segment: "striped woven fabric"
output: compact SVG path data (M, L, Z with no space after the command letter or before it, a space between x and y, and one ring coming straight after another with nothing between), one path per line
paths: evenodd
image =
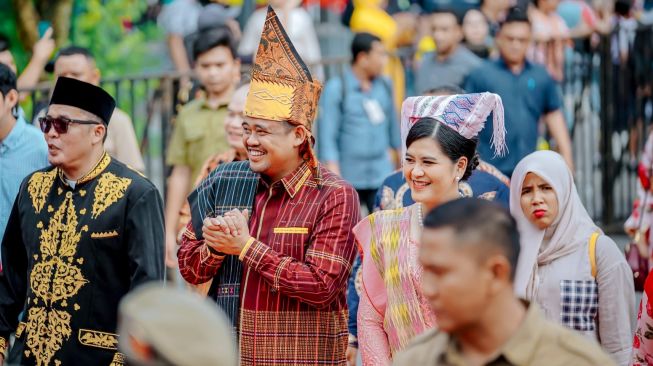
M222 164L217 167L188 197L191 209L191 222L197 239L202 239L202 225L205 218L219 216L233 209L247 209L251 212L259 179L259 174L252 172L247 161ZM227 255L213 280L207 296L213 298L216 302L228 315L235 329L238 329L240 303L239 299L242 274L242 265L237 256Z

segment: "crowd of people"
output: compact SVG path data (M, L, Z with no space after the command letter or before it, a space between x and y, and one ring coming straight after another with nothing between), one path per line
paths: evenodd
M172 60L180 72L192 70L200 89L176 114L165 160L171 168L165 196L143 175L145 168L130 116L116 107L115 99L99 86L101 75L89 50L73 45L54 52L51 30L35 45L33 59L19 77L10 52L0 41L0 226L2 272L0 278L0 365L427 365L652 365L653 275L642 281L643 296L637 314L633 269L616 243L595 224L583 205L574 182L574 160L560 92L569 40L610 29L585 1L538 0L529 5L505 0L408 2L424 11L412 22L402 18L400 2L367 0L346 3L342 20L352 29L351 62L340 76L324 81L324 69L311 66L322 57L311 21L299 1L275 1L255 11L241 34L232 6L176 0L166 5L159 21L167 29ZM653 263L649 232L653 200L649 200L653 136L642 153L640 198L625 228L642 234L643 257ZM31 86L43 70L52 73L55 81L47 107L30 122L20 107L20 89ZM407 70L395 52L406 39L419 40L412 70ZM617 1L617 22L627 22L641 5ZM554 141L553 150L538 151L543 126ZM249 77L241 76L241 63L253 63ZM630 41L626 34L617 32L616 46Z

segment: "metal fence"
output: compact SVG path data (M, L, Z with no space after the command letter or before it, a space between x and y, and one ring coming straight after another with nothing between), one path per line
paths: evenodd
M565 82L563 88L566 115L571 127L576 168L576 183L584 203L592 217L609 231L621 231L623 222L631 212L638 184L637 167L644 144L650 131L653 107L650 95L653 66L651 27L640 27L634 35L634 39L627 53L622 55L615 51L615 38L619 29L609 36L602 39L598 46L590 47L588 42L578 44L568 59Z
M575 176L577 187L591 216L609 231L618 231L630 211L636 188L636 166L651 119L650 78L644 71L648 66L645 61L638 69L614 64L611 53L610 37L606 37L596 46L590 47L588 42L580 42L567 57L565 82L561 85L564 99L564 110L572 133L574 154L576 167ZM131 116L146 164L146 174L164 193L167 170L164 159L169 135L175 116L183 98L179 94L179 81L183 74L163 73L104 79L101 84L117 99L117 105ZM35 89L23 91L29 95L22 104L28 116L33 116L46 105L49 94L49 86L43 86ZM342 74L348 61L346 57L324 59L319 65L311 66L322 69L326 79ZM653 50L653 42L645 48L640 35L640 43L633 55L653 63L653 58L642 57L649 49ZM244 66L243 73L248 74L249 66ZM648 86L649 94L642 92ZM402 59L411 60L403 55Z
M160 73L102 79L101 86L106 90L116 99L117 107L123 110L131 117L139 144L146 166L145 173L163 193L166 188L166 179L169 173L169 168L165 164L165 159L170 133L179 109L189 97L188 91L180 88L181 79L191 76L172 72ZM35 88L20 91L24 98L21 104L28 120L33 122L40 111L47 107L52 85L48 83L44 83ZM311 65L312 70L319 68L324 71L325 79L342 74L344 67L349 61L345 58L324 59L319 65ZM249 76L250 65L244 65L241 71L245 79Z

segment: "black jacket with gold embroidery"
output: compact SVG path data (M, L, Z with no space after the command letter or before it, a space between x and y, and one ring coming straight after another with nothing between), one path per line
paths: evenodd
M33 173L24 180L13 207L2 243L3 275L0 279L0 346L6 348L10 333L16 331L16 340L8 357L8 362L23 365L122 365L122 355L117 352L118 338L116 334L118 303L129 290L146 281L164 279L164 234L162 200L155 186L142 176L105 154L96 167L72 188L66 182L60 170L52 167Z

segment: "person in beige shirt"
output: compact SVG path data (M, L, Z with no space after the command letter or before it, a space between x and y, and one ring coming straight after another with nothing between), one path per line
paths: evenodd
M414 339L408 347L394 358L394 366L434 365L453 366L500 365L582 365L615 365L598 344L545 319L535 302L530 304L517 298L512 287L520 249L519 236L516 223L509 213L495 203L473 198L461 198L439 206L425 217L419 259L423 267L422 288L437 318L438 328L426 332Z
M131 118L122 110L116 108L111 118L110 124L113 128L108 128L107 139L105 143L105 149L110 155L134 169L140 172L145 172L145 165L140 150L137 138L133 126Z
M111 156L132 168L140 172L145 172L145 166L131 119L127 114L120 109L116 108L110 120L105 143L105 149ZM93 56L88 49L81 47L72 46L61 49L58 53L54 62L50 67L48 71L53 71L56 78L62 76L77 79L95 85L99 85L101 75L97 67Z

